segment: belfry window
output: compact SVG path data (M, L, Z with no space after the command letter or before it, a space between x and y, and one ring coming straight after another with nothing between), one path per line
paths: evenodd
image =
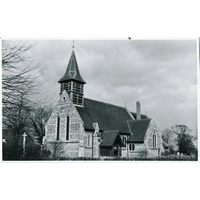
M83 85L79 83L75 82L73 84L73 90L74 92L83 93Z
M59 136L60 124L60 118L58 116L57 121L57 135L56 140L59 140Z
M73 96L73 103L78 105L82 105L83 103L83 95L78 93L74 93Z
M66 83L61 83L61 94L63 90L70 91L71 89L71 82L64 82Z
M154 132L153 137L153 148L156 148L156 136Z

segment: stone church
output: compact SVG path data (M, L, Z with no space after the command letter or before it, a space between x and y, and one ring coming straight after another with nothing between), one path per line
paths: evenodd
M155 121L147 116L140 113L140 103L136 102L136 113L130 111L125 107L118 106L90 99L84 97L84 86L86 83L80 73L74 50L72 50L71 56L65 73L58 82L60 85L60 97L45 127L45 136L43 140L49 150L53 153L58 152L58 156L69 157L89 157L93 158L108 157L132 157L140 155L151 155L158 156L167 146L162 140L160 132Z

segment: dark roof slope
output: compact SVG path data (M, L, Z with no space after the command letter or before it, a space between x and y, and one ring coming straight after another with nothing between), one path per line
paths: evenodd
M131 112L132 116L136 119L137 118L137 114L135 112ZM150 119L145 115L141 114L141 119Z
M151 120L149 119L143 119L141 120L129 120L128 122L130 129L130 130L133 135L132 135L128 138L127 142L144 142L144 137L148 128L149 124Z
M119 134L119 131L117 130L107 130L109 131L104 131L102 135L102 141L100 145L102 147L108 146L112 146L116 140L117 138L118 140L118 142L122 144L120 145L123 145L123 143Z
M86 83L81 76L79 70L76 58L75 53L73 50L67 67L65 74L63 76L58 82L61 83L65 81L71 80L75 80L77 81L85 84Z
M100 131L107 130L119 130L119 132L124 133L130 134L129 128L127 122L128 120L132 120L125 108L123 107L118 106L89 99L85 98L84 99L84 107L80 107L76 106L77 110L79 113L82 119L85 124L85 129L90 129L94 130L93 125L94 122L98 122L99 126Z

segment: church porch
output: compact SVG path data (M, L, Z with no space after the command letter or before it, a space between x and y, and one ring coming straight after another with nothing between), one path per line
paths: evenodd
M115 130L110 130L108 131L104 131L102 135L102 141L100 145L100 156L116 157L120 157L122 155L121 150L122 152L122 147L124 147L124 145L122 139L121 139L119 131Z

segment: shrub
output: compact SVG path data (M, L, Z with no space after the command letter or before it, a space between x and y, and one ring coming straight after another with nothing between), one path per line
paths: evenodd
M23 155L23 147L21 141L20 143L18 138L17 138L10 141L9 142L3 143L3 160L8 160L12 161L21 160L47 160L49 159L50 151L48 151L45 147L41 148L41 146L40 144L36 144L33 142L29 142L26 144L26 148L25 155Z

